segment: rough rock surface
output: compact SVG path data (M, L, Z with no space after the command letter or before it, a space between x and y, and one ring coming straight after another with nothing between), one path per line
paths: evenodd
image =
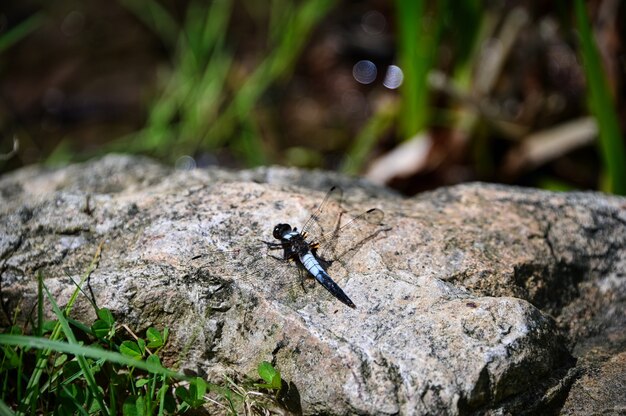
M39 269L61 305L75 289L68 275L78 281L100 242L105 242L101 261L90 282L99 306L110 308L118 318L140 331L152 325L169 327L172 333L168 362L213 378L227 372L252 374L261 360L272 361L298 389L304 414L376 414L561 413L566 414L619 413L625 410L626 348L626 199L593 193L558 193L483 184L461 185L405 199L366 183L329 173L267 168L235 173L219 170L175 171L146 159L112 155L93 161L52 171L34 166L0 177L0 261L3 326L17 305L26 315L36 300L35 272ZM234 247L254 247L260 239L269 240L276 222L302 223L333 183L345 188L349 213L376 206L385 211L385 227L354 254L349 265L350 274L331 267L331 273L358 306L355 310L345 307L318 286L293 295L293 284L277 278L281 273L257 273L256 280L241 272L241 263L219 253ZM85 299L76 311L85 315L91 310ZM243 263L250 265L263 261L254 256Z

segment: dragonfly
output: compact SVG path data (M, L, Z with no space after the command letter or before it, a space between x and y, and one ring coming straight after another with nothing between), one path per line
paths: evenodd
M342 206L343 191L339 186L333 186L327 193L321 203L300 229L287 223L279 223L274 226L272 234L275 241L260 241L261 247L265 247L266 254L261 254L258 245L242 250L252 256L265 255L267 258L253 266L249 265L243 266L250 269L246 274L252 276L283 276L288 273L295 273L294 266L300 278L300 284L306 292L304 281L307 277L312 278L338 300L348 307L355 309L356 305L331 276L329 269L336 263L342 264L343 270L347 270L347 262L364 244L386 229L382 223L384 212L377 208L371 208L344 222L347 213ZM240 255L239 249L233 251Z

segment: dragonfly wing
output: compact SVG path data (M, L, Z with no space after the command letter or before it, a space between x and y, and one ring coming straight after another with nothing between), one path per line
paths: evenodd
M318 255L325 260L332 262L341 260L346 261L353 255L368 241L376 237L382 231L386 229L383 223L384 214L381 209L373 208L358 215L329 233L322 237L318 251Z
M254 288L255 292L261 292L266 297L271 299L294 300L300 292L301 282L298 278L300 270L294 262L280 258L282 252L278 250L270 250L266 244L257 244L243 245L239 248L228 250L209 250L205 255L196 257L193 262L197 261L195 268L205 274Z
M302 227L301 232L308 234L307 240L319 242L320 238L332 232L337 226L342 213L342 208L343 190L337 186L333 186L327 193L322 202Z

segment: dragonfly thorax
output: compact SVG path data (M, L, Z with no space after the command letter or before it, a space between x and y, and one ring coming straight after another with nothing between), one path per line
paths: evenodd
M310 246L303 234L299 232L297 228L293 228L288 224L282 224L282 223L275 226L273 232L273 237L281 241L280 245L284 251L284 258L296 259L304 255L309 252Z

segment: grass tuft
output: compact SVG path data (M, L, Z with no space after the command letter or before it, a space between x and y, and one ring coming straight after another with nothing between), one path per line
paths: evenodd
M65 308L60 308L44 283L42 273L37 273L39 302L33 335L24 335L21 328L13 326L0 335L0 372L2 379L0 386L0 415L55 414L105 415L112 414L135 415L154 415L181 414L201 408L210 408L220 413L238 414L244 409L250 414L269 414L269 408L279 407L277 400L282 386L280 373L267 362L259 366L259 375L266 382L260 384L250 380L237 383L228 377L224 386L209 383L200 377L191 377L164 367L158 355L168 343L168 330L148 329L143 337L135 335L127 326L118 324L108 309L98 307L91 301L98 318L90 325L68 318L71 310L85 283L98 264L102 246L99 246L90 265L83 274ZM52 306L56 319L45 322L43 314L44 295Z

